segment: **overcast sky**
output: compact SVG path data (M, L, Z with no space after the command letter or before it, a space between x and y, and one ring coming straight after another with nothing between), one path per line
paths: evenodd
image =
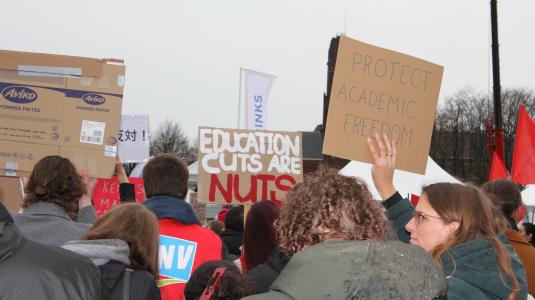
M490 59L490 8L488 0L456 0L440 1L418 0L331 0L327 1L283 0L257 1L252 0L174 1L95 0L89 1L67 0L3 0L0 22L2 32L1 49L42 52L95 57L125 58L127 67L123 113L149 113L153 130L164 119L169 118L180 122L188 136L195 139L198 126L236 127L240 67L266 72L277 76L270 94L268 128L275 130L311 130L322 121L323 94L326 87L326 64L330 39L345 30L347 36L372 44L409 54L445 66L439 102L465 85L484 91L492 87ZM502 87L535 87L535 19L532 15L535 10L535 0L502 1L498 4Z

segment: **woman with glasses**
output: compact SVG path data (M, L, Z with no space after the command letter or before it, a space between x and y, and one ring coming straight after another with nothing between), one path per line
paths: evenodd
M377 134L374 140L368 138L368 146L374 162L372 168L372 178L379 193L384 200L383 204L387 209L387 213L401 240L425 249L442 268L448 280L448 299L527 299L527 288L525 271L518 257L503 235L498 234L505 228L505 222L489 199L476 186L448 183L440 183L429 185L423 188L422 195L415 209L408 200L402 198L393 185L393 179L396 157L395 142L389 142L386 136L381 139Z

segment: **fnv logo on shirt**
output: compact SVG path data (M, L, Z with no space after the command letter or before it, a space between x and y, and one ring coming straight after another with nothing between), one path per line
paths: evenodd
M197 248L197 243L195 242L185 240L164 235L160 235L159 258L159 272L160 278L158 281L158 286L162 286L170 284L182 283L186 283L190 278Z

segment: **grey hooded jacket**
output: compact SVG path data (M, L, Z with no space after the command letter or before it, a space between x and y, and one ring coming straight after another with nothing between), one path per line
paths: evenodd
M253 300L270 299L402 299L431 299L445 294L446 282L443 273L430 256L419 248L396 241L329 241L309 247L293 256L277 279L271 286L269 292L245 298Z
M67 300L90 300L109 299L107 291L101 281L101 277L98 269L91 261L84 257L58 247L48 246L26 239L17 227L13 224L13 220L1 202L0 205L0 299L34 299Z
M80 209L78 218L80 222L76 222L71 219L63 207L57 204L49 202L37 202L26 208L23 213L13 213L12 216L17 226L28 239L47 245L60 246L69 241L78 240L90 229L91 225L96 219L94 208L90 206Z
M61 247L90 258L100 269L102 278L110 294L112 300L123 300L123 285L124 275L126 270L130 264L129 256L130 252L129 246L125 241L116 239L102 239L98 240L81 240L68 242ZM152 274L144 270L134 269L131 274L130 280L129 297L130 300L147 300L152 299L159 300L161 297L155 279Z

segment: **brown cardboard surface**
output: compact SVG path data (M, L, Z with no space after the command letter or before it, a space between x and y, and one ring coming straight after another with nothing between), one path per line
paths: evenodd
M18 212L22 204L23 196L23 185L21 177L14 177L0 176L0 202L2 202L10 212Z
M105 60L67 56L6 51L0 51L0 166L1 174L17 175L22 172L30 172L37 161L46 155L61 155L70 159L78 169L87 168L91 176L107 178L113 174L118 141L122 100L125 66ZM72 68L81 68L83 76L75 76L58 74L63 71L69 73ZM19 70L22 65L25 71Z
M287 192L295 184L302 181L303 172L302 149L302 137L300 132L260 131L199 127L199 148L198 199L203 202L225 204L243 204L248 205L263 200L283 201ZM228 143L232 147L222 147L223 143ZM221 137L228 136L228 140Z
M70 67L81 68L84 76L98 77L102 77L102 70L103 60L99 59L73 56L59 55L40 53L18 52L16 51L0 50L0 69L7 69L16 70L19 65L49 66L50 67Z
M372 163L371 156L367 147L366 138L378 133L387 135L396 142L397 154L396 168L421 174L425 173L436 109L443 72L443 67L414 57L368 44L341 36L330 98L323 153L347 159Z

